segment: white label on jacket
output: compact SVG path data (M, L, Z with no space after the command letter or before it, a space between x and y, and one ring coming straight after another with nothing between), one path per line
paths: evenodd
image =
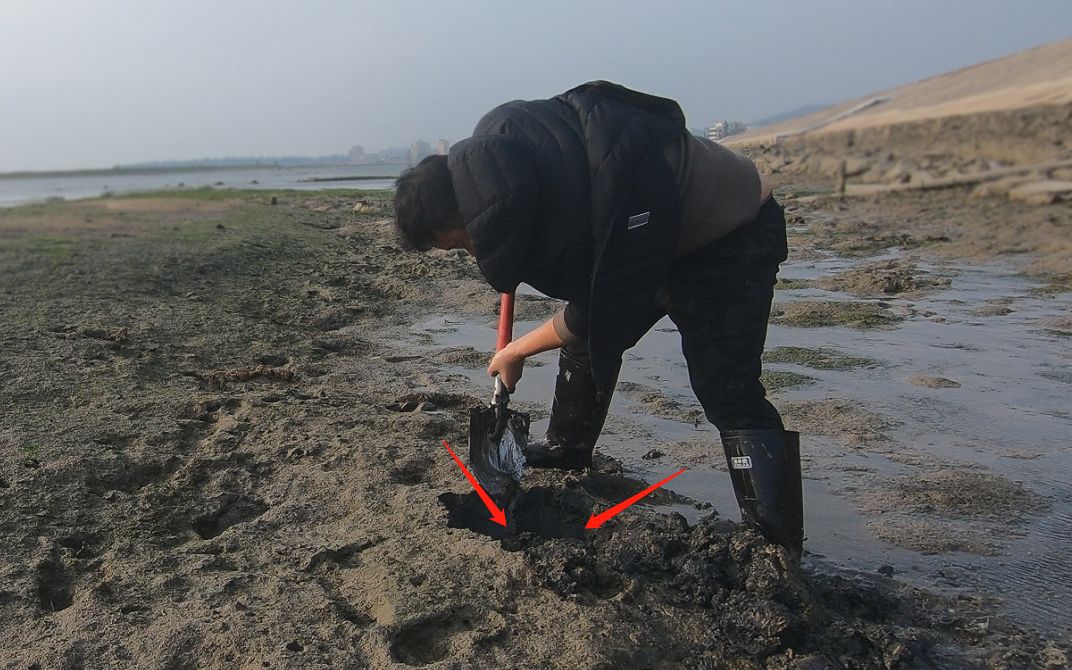
M630 216L627 222L627 229L629 230L637 228L647 224L649 221L650 215L650 211L635 215Z
M750 456L743 456L741 457L731 457L731 469L752 469L752 462Z

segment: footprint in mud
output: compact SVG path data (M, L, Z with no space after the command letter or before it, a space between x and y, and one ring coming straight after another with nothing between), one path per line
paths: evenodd
M373 347L370 343L352 335L339 333L333 334L329 333L314 339L310 344L313 354L318 357L325 357L329 355L350 356L368 352Z
M372 538L349 543L337 548L323 548L315 552L309 559L303 569L306 572L314 572L326 565L334 565L343 568L357 567L360 563L359 557L362 552L382 542L382 538L377 535Z
M79 559L89 559L94 558L100 554L99 547L101 542L100 538L96 536L88 534L75 534L69 536L63 537L57 540L57 546L70 550L72 558Z
M429 483L432 479L433 462L428 459L414 459L405 462L391 472L391 479L396 483L408 486L412 486L424 483Z
M581 484L584 490L594 497L609 501L615 502L626 499L648 488L649 484L639 480L617 474L610 474L594 472L582 480ZM661 487L644 497L643 503L650 505L669 505L674 504L695 505L697 501L665 488Z
M425 412L438 411L440 407L429 401L420 401L413 398L408 400L402 400L386 405L385 408L391 411L404 413L413 412Z
M256 362L261 365L272 367L282 367L288 365L291 361L291 359L285 356L277 354L265 354L257 357Z
M440 410L453 410L469 408L478 405L479 401L471 397L455 394L432 392L419 392L405 395L393 402L385 405L386 409L396 412L428 412Z
M201 539L211 539L221 534L231 526L250 521L267 511L269 506L261 501L244 495L230 494L225 496L220 500L218 509L212 512L198 516L192 522L191 526Z
M36 588L38 604L42 610L50 612L58 612L71 606L73 602L73 591L70 577L60 559L54 555L38 564L36 571Z
M135 440L137 436L132 434L126 434L114 432L104 432L93 438L93 442L98 445L116 451L121 451L131 446Z
M459 634L473 629L475 613L469 606L462 606L418 620L403 627L391 636L390 650L394 659L408 666L422 666L434 663L445 658L450 654L452 639Z
M448 512L448 528L465 528L482 535L498 540L522 537L539 541L556 538L579 538L585 535L585 525L593 511L593 500L574 488L550 487L535 487L517 492L506 511L508 526L504 527L491 521L489 512L475 492L464 495L445 493L438 497Z
M339 618L359 628L364 628L374 623L375 619L370 615L358 610L348 603L343 601L333 602L332 606Z
M207 423L215 423L222 414L221 410L231 411L240 405L240 401L234 398L213 398L196 401L192 401L179 410L177 418L186 419Z
M86 486L90 493L102 496L110 491L119 491L127 493L134 493L151 484L163 480L178 470L180 463L178 458L172 456L162 462L140 462L122 461L116 464L101 464L93 474L86 479Z

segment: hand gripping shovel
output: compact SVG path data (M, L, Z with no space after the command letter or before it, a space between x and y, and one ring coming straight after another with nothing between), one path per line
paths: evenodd
M474 474L485 490L505 508L522 478L525 461L523 451L528 439L530 419L528 415L510 410L508 406L510 392L496 375L492 402L490 406L471 410L469 439L470 449L470 461ZM512 340L514 293L502 293L496 352L509 344Z

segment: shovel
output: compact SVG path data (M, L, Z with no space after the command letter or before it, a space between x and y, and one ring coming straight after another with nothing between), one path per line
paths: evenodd
M474 475L487 492L503 507L507 505L523 475L525 461L523 450L528 440L530 419L527 414L513 411L508 408L510 392L496 375L492 405L471 410L469 439L470 451L470 461ZM500 313L496 352L512 342L514 298L513 292L501 294Z

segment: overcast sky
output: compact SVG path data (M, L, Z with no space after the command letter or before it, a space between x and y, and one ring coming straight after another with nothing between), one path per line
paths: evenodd
M765 0L718 1L628 0L466 0L434 2L311 0L0 0L0 171L108 167L131 162L228 156L341 154L357 143L370 152L420 139L462 139L486 110L509 99L547 97L587 80L607 79L680 100L692 128L724 118L748 121L812 103L835 103L1072 35L1072 3L1068 0Z

